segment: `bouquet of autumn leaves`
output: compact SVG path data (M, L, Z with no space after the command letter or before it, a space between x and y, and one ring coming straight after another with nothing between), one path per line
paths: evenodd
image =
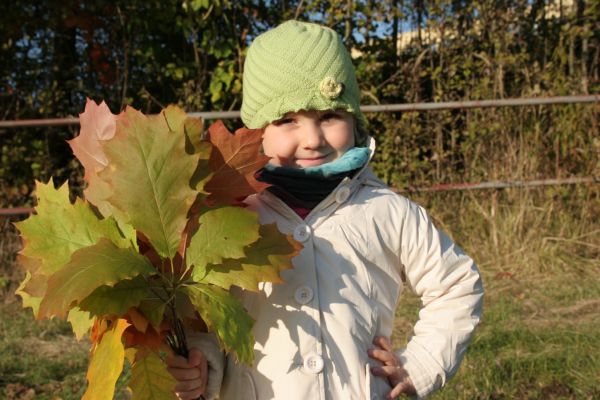
M18 257L27 274L17 293L22 297L24 306L32 308L36 318L68 318L78 339L91 331L91 358L87 374L88 386L83 399L111 399L126 357L132 366L130 386L134 398L174 399L174 382L161 358L168 344L176 353L186 356L185 329L200 325L215 333L224 351L234 351L240 362L251 363L254 341L251 332L253 322L241 304L228 290L232 285L257 292L259 282L281 282L279 272L291 267L291 259L301 248L291 238L280 233L275 225L260 225L256 213L243 207L241 201L247 196L265 189L266 185L255 180L254 173L269 161L260 153L261 131L241 129L232 135L220 121L212 125L203 137L201 120L188 118L183 110L172 105L157 115L146 116L130 107L117 116L112 114L106 105L88 100L85 110L80 116L81 132L69 144L85 169L85 200L78 198L71 204L67 183L57 189L53 183L36 183L37 206L34 215L18 224L24 246Z

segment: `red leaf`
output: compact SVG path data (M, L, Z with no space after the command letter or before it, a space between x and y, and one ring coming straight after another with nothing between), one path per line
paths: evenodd
M259 152L262 142L262 130L239 129L233 134L226 128L222 121L218 121L209 127L208 132L209 140L214 147L209 160L209 166L214 175L204 187L205 191L210 193L207 199L208 204L237 204L250 195L261 191L268 187L268 184L257 181L254 176L257 171L267 164L270 158Z

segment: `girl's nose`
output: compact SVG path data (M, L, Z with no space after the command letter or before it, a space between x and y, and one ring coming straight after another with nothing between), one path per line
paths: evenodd
M310 149L316 149L322 146L324 142L324 138L323 133L319 124L317 123L307 124L304 134L304 147Z

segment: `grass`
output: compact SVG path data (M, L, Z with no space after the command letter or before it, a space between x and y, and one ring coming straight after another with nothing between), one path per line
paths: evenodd
M89 343L86 339L80 342L73 337L69 324L60 320L42 321L35 321L29 310L22 310L19 301L10 301L0 306L0 398L10 399L73 400L82 398L86 383L85 376ZM118 383L117 399L126 399L130 397L125 387L129 372L127 368L124 374Z
M598 202L598 187L586 187L556 188L525 191L484 192L467 194L451 193L423 196L417 199L428 208L440 227L455 234L455 238L479 264L485 287L484 316L459 372L433 399L600 399L600 359L597 355L600 343L600 232L596 222L600 213ZM397 346L405 343L419 306L419 299L408 295L401 302L395 340Z
M459 373L446 389L434 398L439 399L515 399L547 399L554 398L591 399L600 397L600 389L597 384L600 377L600 359L593 357L600 345L600 321L597 317L600 311L600 283L592 276L583 276L579 274L563 274L538 286L539 279L517 281L513 278L493 277L486 279L486 298L485 315Z
M517 191L432 194L413 196L428 209L439 227L450 233L480 265L486 292L483 318L457 375L432 399L600 399L600 359L597 355L600 344L600 235L596 222L600 213L597 186ZM21 310L19 301L12 294L21 275L15 268L14 257L18 245L12 228L4 223L0 246L0 278L3 300L0 309L0 399L79 399L85 386L87 343L78 343L72 336L66 323L58 321L34 321L29 310ZM394 344L400 347L408 339L419 308L419 299L407 291L400 304L397 314ZM126 399L128 395L123 378L116 397Z

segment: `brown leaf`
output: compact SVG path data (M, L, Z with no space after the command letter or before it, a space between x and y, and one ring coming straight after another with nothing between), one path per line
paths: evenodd
M208 128L209 141L213 144L214 148L209 159L209 165L213 175L209 181L204 187L205 191L210 193L207 199L208 204L237 204L250 195L261 191L268 187L268 184L257 181L254 176L256 172L269 162L269 157L263 155L259 152L262 142L262 130L239 129L233 134L226 128L222 121L218 121Z

